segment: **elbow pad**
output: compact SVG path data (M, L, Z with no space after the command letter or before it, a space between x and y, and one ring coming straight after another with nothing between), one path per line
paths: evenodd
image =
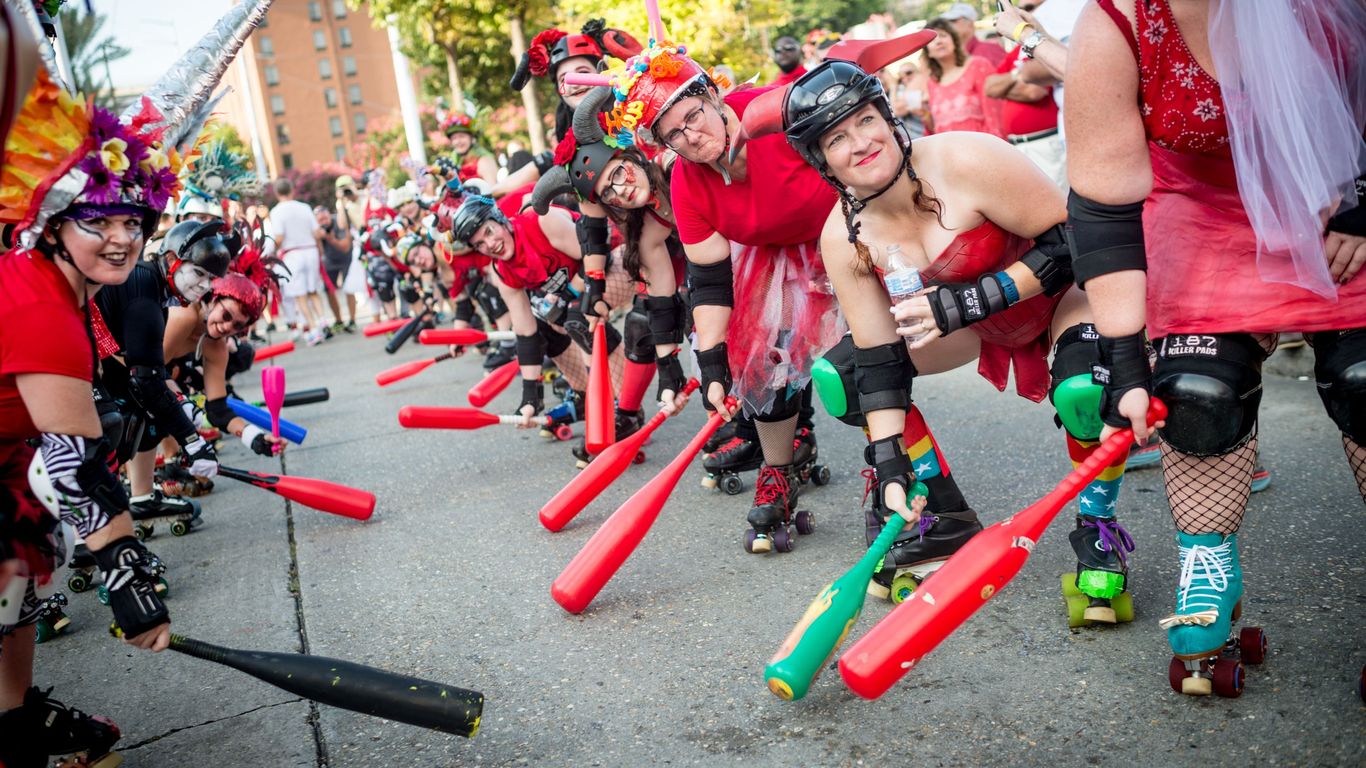
M230 422L236 415L227 403L226 397L210 399L205 402L205 413L210 425L227 432Z
M111 519L128 508L129 501L122 485L112 473L108 463L113 450L103 437L96 439L61 434L43 433L41 447L30 467L29 476L32 489L49 508L55 507L62 520L74 527L83 538L105 527Z
M687 272L690 289L690 299L692 307L705 306L713 306L734 307L734 280L732 260L729 257L715 264L701 265L688 261Z
M855 380L861 409L864 414L883 409L906 409L910 406L913 379L917 372L910 358L909 352L904 342L898 341L869 348L854 347Z
M1328 220L1326 230L1366 238L1366 175L1356 178L1355 185L1358 202L1355 207L1337 213Z
M1073 283L1072 255L1064 224L1058 224L1037 237L1032 248L1021 257L1020 261L1028 267L1041 284L1045 296L1055 296Z
M1085 282L1095 277L1126 270L1147 270L1142 219L1143 201L1120 205L1107 205L1071 192L1068 199L1068 232L1071 245L1072 267L1077 285L1084 289Z
M576 232L583 256L594 255L606 255L610 253L609 243L610 239L610 226L606 218L594 217L585 215L579 218L576 224Z
M676 293L666 297L648 296L643 300L654 344L677 344L683 342L686 309L680 296Z

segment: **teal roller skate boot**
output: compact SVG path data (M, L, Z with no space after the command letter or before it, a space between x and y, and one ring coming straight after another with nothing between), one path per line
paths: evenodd
M1169 666L1169 681L1175 691L1188 695L1208 695L1212 693L1227 697L1240 696L1243 685L1243 661L1259 664L1265 653L1265 639L1259 628L1245 628L1238 642L1230 639L1233 624L1240 615L1243 584L1236 534L1190 534L1178 532L1177 537L1182 565L1174 614L1159 622L1166 631L1174 656Z

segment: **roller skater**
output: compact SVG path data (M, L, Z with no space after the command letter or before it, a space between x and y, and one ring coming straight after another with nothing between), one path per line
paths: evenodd
M1366 187L1359 92L1366 73L1366 9L1349 0L1241 5L1151 0L1128 5L1101 0L1081 14L1068 67L1069 209L1076 277L1094 310L1101 358L1093 376L1102 389L1099 410L1107 435L1132 426L1137 444L1149 439L1145 415L1150 393L1164 400L1170 415L1159 425L1165 486L1176 529L1180 570L1173 612L1161 621L1174 655L1167 669L1172 690L1189 695L1239 696L1243 687L1243 665L1262 662L1267 642L1259 628L1245 627L1230 641L1245 596L1239 533L1256 473L1262 365L1282 330L1302 331L1314 351L1317 391L1338 429L1360 492L1366 494L1366 331L1359 327L1366 314L1366 212L1360 201ZM1319 107L1311 120L1296 105L1302 97ZM1264 56L1271 45L1280 53L1273 65ZM1157 362L1151 364L1144 338L1151 340ZM1324 40L1353 41L1345 47L1321 45Z
M25 693L20 707L0 713L0 763L10 768L40 768L49 764L49 757L66 756L71 761L61 761L60 765L86 768L116 768L123 763L121 756L111 750L121 737L118 727L106 717L88 715L51 698L51 688L44 691L32 686Z

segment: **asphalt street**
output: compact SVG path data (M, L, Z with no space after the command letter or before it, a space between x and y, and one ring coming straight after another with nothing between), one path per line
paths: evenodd
M117 720L126 766L699 766L1224 765L1361 766L1366 749L1366 713L1355 687L1366 660L1366 519L1338 438L1309 380L1269 375L1262 410L1262 458L1274 475L1271 489L1252 499L1241 539L1247 586L1243 621L1266 628L1269 660L1249 670L1241 699L1189 698L1172 692L1165 677L1170 651L1156 621L1171 611L1179 563L1158 468L1130 473L1121 492L1120 517L1137 542L1131 579L1138 619L1116 627L1069 630L1058 578L1075 564L1066 536L1072 510L1063 511L1012 584L878 702L858 699L830 669L800 703L781 702L765 688L761 669L819 589L854 563L863 548L861 433L820 414L817 435L835 480L802 497L820 525L789 554L749 555L740 546L750 494L731 497L700 487L700 460L684 478L645 541L585 613L569 616L549 596L550 583L618 504L662 468L704 421L699 402L659 430L643 465L633 467L561 533L543 530L536 512L576 471L567 445L498 426L471 432L405 431L396 419L402 405L459 405L481 374L477 359L452 360L383 390L372 379L383 368L445 351L409 346L393 357L357 334L281 357L290 389L328 386L330 402L287 409L285 416L309 428L307 440L275 461L252 457L236 442L222 448L225 464L331 480L369 489L380 498L376 516L365 524L317 512L225 478L204 499L204 524L184 538L160 529L148 545L169 564L170 606L176 632L223 645L337 657L484 692L487 700L481 730L472 741L313 704L229 669L168 652L157 656L122 646L105 633L111 615L90 592L72 596L73 631L37 648L37 681L67 703ZM1018 511L1048 491L1071 468L1049 407L996 391L970 367L916 381L915 394L967 498L988 525ZM892 608L870 597L850 644ZM237 383L246 400L260 394L254 370ZM516 386L488 409L510 412L517 400Z

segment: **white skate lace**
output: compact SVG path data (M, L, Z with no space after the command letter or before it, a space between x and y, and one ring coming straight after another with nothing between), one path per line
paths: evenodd
M1159 621L1160 628L1166 629L1181 625L1207 626L1218 620L1220 603L1218 595L1228 589L1232 550L1231 542L1214 547L1199 545L1179 548L1182 564L1177 599L1176 613Z

